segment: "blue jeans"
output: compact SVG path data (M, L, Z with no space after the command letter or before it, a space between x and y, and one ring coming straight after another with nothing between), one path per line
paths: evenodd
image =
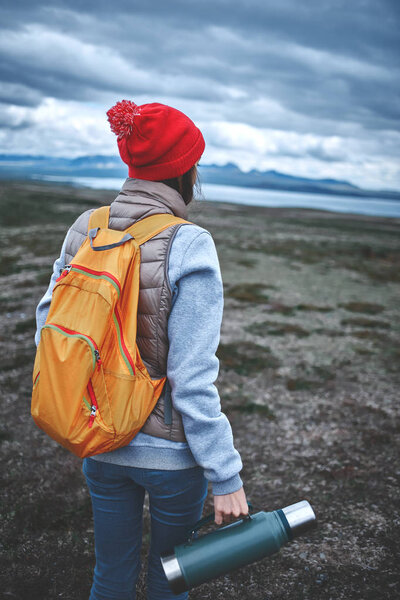
M134 467L126 467L85 458L83 462L83 469L91 495L94 521L96 563L90 600L134 600L136 596L136 583L141 569L140 552L142 541L142 521L144 495L148 491L151 520L151 540L148 560L147 583L147 600L188 599L188 592L175 596L169 587L160 560L160 555L185 541L187 532L191 525L200 519L207 494L207 481L200 466L179 470L157 470Z

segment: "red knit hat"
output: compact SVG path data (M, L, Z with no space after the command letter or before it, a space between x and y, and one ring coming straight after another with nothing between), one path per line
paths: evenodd
M200 158L206 146L201 132L187 116L178 110L166 105L157 103L145 104L139 106L129 100L122 100L106 112L113 132L118 136L118 145L121 158L129 166L129 177L154 181L162 180L180 176L190 169Z

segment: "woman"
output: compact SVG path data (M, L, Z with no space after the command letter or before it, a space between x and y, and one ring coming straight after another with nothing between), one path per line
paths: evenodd
M142 518L144 494L148 491L151 520L151 542L148 563L147 587L149 600L189 597L187 592L175 597L170 590L160 562L160 556L184 540L189 527L200 519L207 493L207 481L212 483L216 524L247 514L248 508L239 472L242 468L241 457L234 447L231 426L221 410L218 392L215 386L219 363L215 353L218 347L223 307L223 289L218 259L213 239L208 231L194 224L183 224L170 227L141 246L141 262L137 341L141 357L152 378L167 376L167 384L159 401L143 427L128 446L83 460L83 469L91 495L94 519L96 562L90 600L133 600L141 566ZM120 155L129 168L129 175L116 199L111 203L109 225L111 229L123 230L142 218L159 213L171 213L185 220L197 178L197 165L205 146L201 132L187 116L172 107L157 103L140 105L123 99L107 112L112 131L117 134ZM60 257L55 261L49 289L37 307L37 343L48 312L55 280L86 238L90 210L82 214L69 230L63 244Z

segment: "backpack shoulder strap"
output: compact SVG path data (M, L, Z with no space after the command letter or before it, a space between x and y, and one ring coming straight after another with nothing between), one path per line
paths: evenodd
M138 221L132 226L124 231L132 235L138 245L141 245L162 231L173 225L186 223L187 224L194 224L189 221L168 213L163 213L157 214L142 219Z
M93 211L90 216L88 226L88 231L94 228L108 228L109 224L109 220L110 206L103 206Z

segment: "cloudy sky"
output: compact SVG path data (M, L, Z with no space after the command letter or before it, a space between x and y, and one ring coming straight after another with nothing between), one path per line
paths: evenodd
M305 177L345 179L366 188L400 189L400 4L399 0L176 0L129 1L111 0L4 0L0 8L0 153L51 155L73 157L90 154L117 155L115 136L111 132L104 112L118 100L128 98L138 104L157 101L174 106L189 115L202 130L207 144L202 164L234 162L243 169L272 169Z

